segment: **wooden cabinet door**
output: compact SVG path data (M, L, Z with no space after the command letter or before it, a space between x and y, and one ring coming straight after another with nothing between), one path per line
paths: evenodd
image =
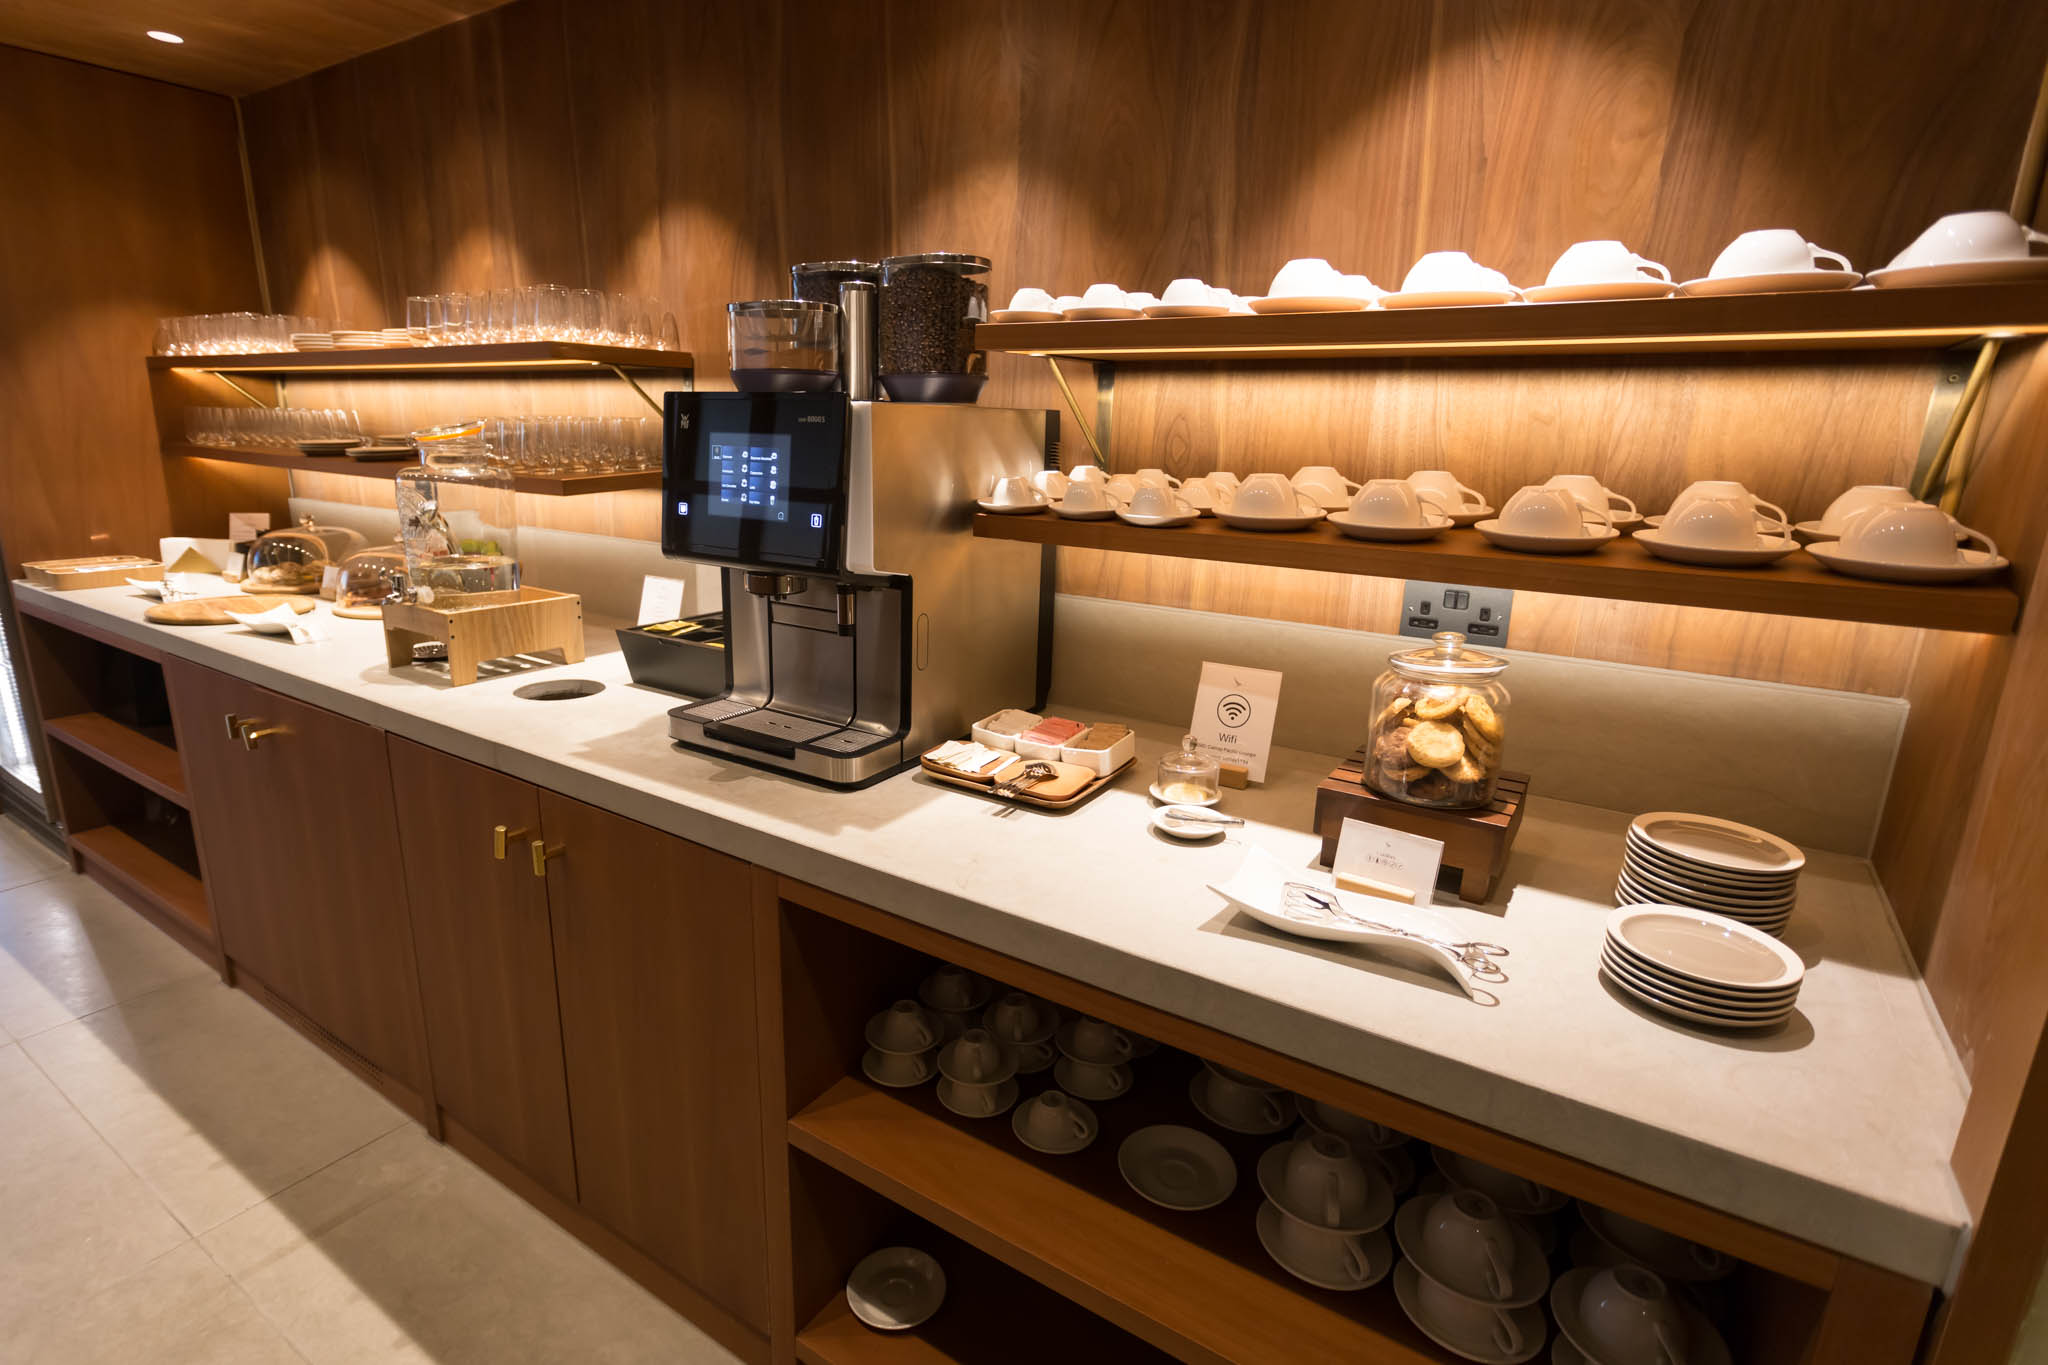
M747 865L703 847L544 790L540 793L546 845L561 850L547 866L580 1203L586 1211L745 1322L766 1331L765 1211L758 1080L760 1066Z
M401 738L387 736L436 1101L448 1115L565 1200L574 1203L576 1190L546 881L534 873L529 842L540 835L539 797L532 785ZM507 827L505 858L495 857L493 829Z
M389 767L380 730L187 662L171 661L166 668L178 741L194 806L194 820L224 951L269 988L348 1049L419 1095L428 1093L423 1032ZM250 747L227 731L230 714L259 734Z

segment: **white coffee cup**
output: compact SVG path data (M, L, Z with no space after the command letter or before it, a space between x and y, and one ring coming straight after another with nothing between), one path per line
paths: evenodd
M934 1047L939 1041L938 1027L935 1020L917 1001L903 998L870 1019L867 1036L871 1046L886 1054L917 1054Z
M1421 1259L1430 1276L1472 1297L1501 1299L1519 1288L1512 1281L1516 1258L1515 1228L1491 1196L1475 1189L1455 1189L1431 1198L1422 1211L1419 1234Z
M1583 474L1561 474L1552 476L1544 486L1565 489L1590 506L1605 510L1612 515L1618 513L1632 520L1640 515L1637 506L1629 499L1608 489L1595 477Z
M1196 512L1195 506L1168 487L1159 484L1139 483L1126 501L1125 511L1132 515L1144 517L1160 517L1183 516Z
M1181 497L1196 509L1206 511L1214 509L1222 499L1223 494L1208 476L1198 476L1183 482L1178 490Z
M1352 1225L1362 1218L1373 1192L1371 1171L1344 1139L1328 1133L1312 1132L1308 1137L1295 1141L1288 1150L1281 1177L1287 1207L1294 1215L1326 1228Z
M1730 499L1748 503L1757 514L1760 530L1775 533L1785 533L1790 521L1782 507L1753 495L1739 480L1699 480L1689 485L1674 498L1666 514L1667 519L1681 513L1690 502L1703 498Z
M1556 1195L1550 1188L1511 1172L1460 1154L1452 1163L1439 1162L1440 1167L1454 1186L1476 1190L1494 1200L1496 1204L1507 1210L1531 1210L1548 1204Z
M1779 228L1753 230L1742 233L1723 249L1710 268L1709 277L1718 278L1809 272L1821 269L1821 260L1831 261L1841 271L1854 271L1851 263L1840 254L1812 244L1795 230Z
M1679 1259L1690 1260L1703 1274L1718 1277L1730 1270L1730 1259L1722 1252L1610 1210L1602 1209L1597 1234L1599 1238L1639 1261Z
M1479 264L1464 251L1433 251L1425 254L1410 268L1403 280L1401 293L1465 292L1476 291L1515 293L1514 287L1502 273Z
M1073 295L1062 295L1055 298L1055 310L1063 313L1070 310L1079 308L1083 306L1082 297Z
M892 1053L876 1049L872 1065L877 1076L885 1083L897 1086L907 1086L921 1083L931 1075L932 1055L927 1051Z
M1135 1049L1129 1037L1109 1023L1097 1018L1084 1016L1074 1021L1063 1043L1063 1050L1075 1060L1087 1064L1111 1066L1130 1060Z
M1892 485L1860 485L1852 487L1836 497L1824 511L1819 521L1820 534L1839 537L1849 517L1868 508L1904 506L1922 502L1905 487Z
M1170 488L1177 488L1181 486L1182 481L1172 476L1159 467L1145 467L1136 471L1133 477L1139 485L1152 484Z
M1335 1133L1350 1142L1354 1149L1381 1149L1405 1143L1407 1136L1378 1122L1319 1101L1305 1100L1301 1104L1304 1117L1312 1127Z
M1240 483L1239 477L1233 472L1225 470L1213 470L1203 477L1220 493L1236 489Z
M1642 281L1646 275L1668 283L1672 277L1666 267L1636 253L1617 239L1578 241L1561 253L1546 277L1546 285L1562 286Z
M1460 1341L1487 1340L1501 1356L1520 1358L1524 1353L1525 1342L1521 1329L1508 1311L1468 1299L1438 1284L1426 1275L1417 1275L1415 1284L1419 1311L1441 1334Z
M1200 279L1182 278L1169 282L1161 296L1161 302L1166 305L1179 307L1190 306L1216 306L1213 291Z
M1066 478L1070 483L1081 484L1107 484L1109 477L1107 471L1097 464L1078 464L1067 469Z
M1120 501L1127 502L1139 486L1139 482L1133 475L1119 473L1109 476L1106 485L1110 493Z
M1269 297L1313 297L1342 295L1342 275L1324 258L1296 258L1285 263L1275 275L1267 292Z
M1448 519L1450 513L1442 494L1434 490L1419 491L1405 480L1382 478L1367 481L1351 499L1349 510L1353 518L1373 526L1389 528L1415 528L1439 524L1438 517Z
M1022 1123L1024 1133L1029 1141L1043 1147L1066 1147L1082 1142L1090 1136L1093 1126L1084 1112L1073 1104L1062 1091L1046 1090L1024 1105Z
M998 1111L1001 1083L979 1084L961 1082L942 1075L937 1086L941 1097L954 1108L965 1113L983 1117L991 1116Z
M1097 283L1089 286L1081 297L1081 306L1087 308L1127 308L1131 306L1124 290L1112 283Z
M1049 1031L1054 1018L1050 1007L1035 997L1022 992L1011 991L998 998L989 1008L985 1016L984 1025L1001 1042L1015 1044L1043 1038Z
M983 993L983 985L980 979L966 969L945 963L926 976L921 995L935 1007L944 1010L959 1010L972 1006Z
M1380 288L1364 274L1345 274L1340 276L1340 291L1343 296L1357 299L1370 303L1382 297L1386 291Z
M1618 1365L1682 1365L1686 1360L1686 1328L1683 1313L1661 1277L1640 1266L1626 1265L1599 1271L1584 1286L1578 1304L1580 1318L1597 1358Z
M1123 1095L1132 1082L1132 1074L1129 1068L1121 1063L1107 1062L1090 1062L1068 1056L1062 1064L1072 1069L1072 1084L1063 1083L1068 1089L1113 1097Z
M1436 493L1453 513L1485 507L1487 503L1483 494L1459 481L1452 473L1446 470L1425 470L1412 472L1405 481L1419 493Z
M1369 1278L1373 1270L1361 1236L1314 1227L1291 1217L1282 1216L1276 1223L1276 1235L1286 1262L1319 1280L1361 1284Z
M1040 496L1029 478L1018 476L1000 478L996 480L986 500L998 506L1016 507L1037 505Z
M1061 503L1061 509L1070 512L1090 513L1113 511L1121 502L1106 484L1098 482L1071 482Z
M961 1083L980 1085L995 1085L1008 1078L1012 1070L1008 1057L998 1040L984 1028L974 1027L965 1031L942 1049L938 1060L941 1073Z
M1129 307L1142 311L1146 307L1159 304L1161 300L1156 296L1147 291L1127 291L1126 300Z
M1064 496L1069 482L1066 476L1055 470L1038 470L1031 477L1031 482L1036 489L1050 499L1057 499Z
M1296 488L1309 494L1324 506L1343 506L1360 485L1351 481L1335 468L1327 466L1312 466L1298 469L1289 480Z
M1029 287L1019 289L1014 293L1007 307L1009 311L1051 312L1058 311L1055 297L1043 289Z
M1569 491L1531 485L1520 489L1506 501L1499 516L1500 528L1513 534L1561 539L1594 537L1611 526L1611 518L1604 510L1587 505Z
M2019 223L2009 213L1993 210L1952 213L1938 219L1889 262L1888 269L1895 269L1966 262L2027 258L2034 244L2048 244L2048 234Z
M1921 503L1890 507L1871 507L1848 517L1839 541L1841 552L1851 558L1898 565L1936 567L1963 562L1963 552L1954 539L1959 530L1995 558L1998 553L1995 543L1986 535L1959 525L1938 507Z
M1260 1087L1246 1085L1212 1067L1205 1068L1198 1080L1202 1095L1212 1112L1228 1126L1251 1129L1277 1129L1286 1123L1289 1114L1277 1093Z
M1682 509L1667 516L1660 529L1661 538L1679 545L1708 549L1745 550L1762 548L1764 541L1754 509L1748 503L1731 498L1693 498Z
M1277 473L1266 472L1250 475L1233 491L1221 510L1235 515L1275 518L1299 516L1321 510L1320 503L1312 496L1299 490L1283 476Z

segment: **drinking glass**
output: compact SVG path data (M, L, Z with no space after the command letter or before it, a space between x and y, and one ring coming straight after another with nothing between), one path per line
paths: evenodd
M490 291L488 317L485 339L494 342L506 342L515 339L518 289L509 287L502 287Z
M579 340L593 343L602 339L604 298L602 291L591 289L571 290L572 335Z
M570 336L572 326L570 290L558 285L537 285L536 300L536 329L538 338L551 340L566 339Z
M470 337L472 297L465 292L451 291L441 295L441 309L440 330L441 344L448 345L464 344Z
M439 315L439 295L409 296L406 302L406 325L414 346L434 345Z

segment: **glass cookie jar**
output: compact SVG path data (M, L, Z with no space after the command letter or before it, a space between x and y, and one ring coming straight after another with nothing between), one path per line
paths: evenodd
M1429 647L1394 653L1373 686L1373 719L1366 753L1366 774L1371 786L1381 794L1409 804L1442 809L1482 808L1491 801L1500 766L1511 695L1498 678L1509 662L1466 646L1461 632L1435 634Z

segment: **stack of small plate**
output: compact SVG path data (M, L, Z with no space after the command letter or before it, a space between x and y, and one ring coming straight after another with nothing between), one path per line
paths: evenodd
M1665 811L1640 815L1630 825L1615 895L1616 905L1658 904L1690 906L1736 920L1769 934L1781 934L1796 902L1798 873L1806 861L1800 850L1784 840L1748 825L1704 815Z
M388 327L381 330L382 344L387 347L410 347L412 343L411 335L408 329L404 327Z
M1794 1010L1804 970L1799 958L1775 939L1730 919L1684 907L1641 905L1618 908L1608 919L1600 966L1602 976L1618 990L1647 1007L1689 1023L1728 1029L1759 1029L1780 1025Z
M348 330L337 330L331 334L336 349L382 348L385 343L382 331Z
M335 348L333 334L326 332L290 333L290 342L297 351L329 351Z

